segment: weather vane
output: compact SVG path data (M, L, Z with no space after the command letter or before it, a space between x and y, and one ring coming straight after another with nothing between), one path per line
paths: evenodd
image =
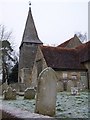
M31 6L31 1L29 1L29 6Z

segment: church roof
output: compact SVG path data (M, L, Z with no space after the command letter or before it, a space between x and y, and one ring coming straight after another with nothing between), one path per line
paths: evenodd
M25 42L25 43L29 43L42 44L42 43L39 38L37 32L34 22L31 10L31 8L30 6L27 19L24 31L23 35L22 42L21 44Z
M82 44L80 40L75 33L74 37L73 37L70 39L61 44L56 47L60 47L69 48L74 48L79 45Z
M85 62L90 61L90 41L89 41L75 48L77 49L79 54L79 58L81 62Z
M61 70L86 70L86 68L82 65L84 64L81 64L79 60L79 56L77 50L75 49L71 49L55 47L44 46L42 47L41 48L41 49L45 59L48 66L54 68L52 69Z
M69 42L70 42L70 40L74 39L72 38L69 40L68 40L61 44L56 47L66 47Z

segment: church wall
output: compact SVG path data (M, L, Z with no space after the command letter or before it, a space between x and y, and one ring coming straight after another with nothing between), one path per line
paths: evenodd
M90 62L85 62L84 64L88 70L88 76L89 86L89 90L90 88Z
M34 66L32 71L32 83L31 83L31 86L33 86L36 87L37 86L37 78L38 78L38 76L40 74L41 71L47 67L47 65L45 59L44 59L43 55L39 47L38 47L37 54L36 54L36 57L34 62ZM38 61L42 61L40 62L41 64L37 64ZM40 69L38 74L38 66ZM39 66L38 65L39 65Z
M74 86L74 87L78 87L76 86L83 88L85 86L86 89L88 85L87 84L87 73L82 71L71 71L67 70L69 71L56 71L57 79L58 77L57 86L57 91L70 91L70 88ZM19 75L20 73L22 83L26 84L26 86L30 86L35 87L37 86L37 79L40 72L47 67L48 67L45 60L40 48L39 46L37 49L36 55L34 57L36 58L32 59L33 65L31 73L29 69L30 68L23 68L21 69ZM89 70L90 65L90 63L88 67L88 63L86 64L85 64L88 68ZM89 75L90 77L90 74Z
M58 77L57 86L57 91L62 91L62 90L66 91L70 91L70 89L68 88L75 87L80 87L78 88L83 89L87 88L88 84L87 86L87 76L86 72L82 71L56 71L57 79ZM83 75L83 76L80 75L84 74Z
M38 47L36 58L35 62L36 60L36 62L41 59L42 61L42 70L46 68L47 67L48 67L43 55L40 48Z
M23 44L21 47L20 51L19 64L19 69L18 78L18 82L21 86L25 86L25 88L30 87L31 86L32 76L32 71L34 63L35 57L36 57L37 49L38 48L37 45L34 44L24 43Z
M32 76L31 85L32 87L36 87L37 85L37 67L35 62L32 72Z

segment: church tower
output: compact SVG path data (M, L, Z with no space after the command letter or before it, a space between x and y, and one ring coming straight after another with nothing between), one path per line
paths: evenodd
M39 46L44 44L40 41L40 40L38 36L36 28L34 22L31 10L31 7L29 7L29 10L27 19L24 32L23 34L22 41L20 47L19 63L19 68L18 81L19 83L30 84L31 81L29 80L33 79L30 77L32 77L31 75L35 59L38 47Z

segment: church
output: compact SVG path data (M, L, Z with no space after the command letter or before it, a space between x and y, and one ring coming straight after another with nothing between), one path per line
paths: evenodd
M50 67L55 70L57 77L57 91L70 91L71 87L77 87L84 90L85 89L89 89L90 87L90 41L89 41L86 43L82 43L79 38L75 35L70 39L61 44L56 47L46 46L44 46L42 41L39 39L32 14L31 8L30 6L27 19L23 35L22 40L20 47L19 63L18 82L20 85L21 83L21 87L37 87L37 79L42 70L43 70L47 67Z

